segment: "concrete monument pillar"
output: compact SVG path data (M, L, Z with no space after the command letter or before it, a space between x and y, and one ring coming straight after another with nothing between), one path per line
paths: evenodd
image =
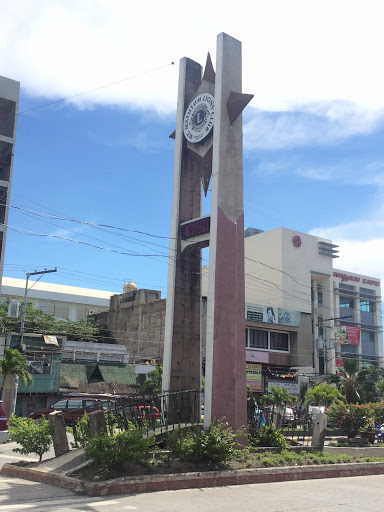
M241 93L241 43L226 34L219 34L217 42L217 73L214 71L209 54L202 79L200 65L186 58L180 61L179 89L176 130L171 137L176 138L171 229L163 370L163 390L177 391L201 389L200 343L201 271L201 248L210 245L207 312L206 371L204 425L208 427L212 419L225 417L232 428L246 426L247 419L244 334L245 330L243 181L242 158L242 111L253 96ZM201 185L206 195L212 175L212 204L211 215L201 216Z

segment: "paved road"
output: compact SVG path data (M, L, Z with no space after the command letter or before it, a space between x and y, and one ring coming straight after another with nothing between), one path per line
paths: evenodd
M264 510L271 512L295 511L300 512L356 512L360 511L383 512L383 503L384 475L373 476L287 482L283 483L260 484L150 493L131 495L120 495L103 498L91 498L84 496L76 496L70 491L33 482L5 477L0 477L0 512L34 511L39 512L93 512L114 512L118 511L157 512L234 512L250 512Z
M36 462L40 459L36 454L24 455L18 454L20 453L13 452L13 448L20 447L17 443L13 442L0 443L0 469L4 463L14 463L21 460L26 460L30 462ZM51 447L50 451L43 455L43 460L54 457L54 451L52 447Z

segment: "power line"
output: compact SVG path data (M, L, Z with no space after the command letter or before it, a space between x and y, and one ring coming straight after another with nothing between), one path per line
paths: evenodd
M174 65L174 62L136 74L126 78L97 87L83 92L79 93L57 100L34 107L20 112L16 115L21 115L32 111L56 104L84 95L118 84L153 72L157 71L166 67Z

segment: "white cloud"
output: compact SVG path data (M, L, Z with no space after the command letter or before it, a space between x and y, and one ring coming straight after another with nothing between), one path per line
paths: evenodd
M384 207L379 207L375 212L371 212L363 219L348 223L324 228L311 229L310 234L332 240L335 244L339 245L339 259L335 260L334 267L383 279L384 279L384 268L383 264L384 258Z
M215 38L218 33L224 31L243 41L244 91L256 94L252 106L262 110L291 110L295 105L314 104L342 99L368 111L381 110L384 106L384 69L381 64L384 33L382 29L382 4L380 0L335 1L310 2L306 0L284 0L247 2L239 0L234 9L229 9L217 0L208 3L198 0L192 5L174 0L163 2L148 0L143 4L117 0L39 0L38 4L29 0L0 0L0 68L4 75L21 81L23 90L34 96L56 99L69 96L167 64L185 55L203 63L208 50L215 55ZM72 100L84 106L95 104L130 106L154 109L164 114L176 106L177 66L166 68ZM342 112L334 111L335 119L346 119ZM299 129L299 138L304 136Z
M309 145L316 146L329 145L356 134L364 134L374 131L384 116L384 110L365 110L358 106L345 101L325 102L292 107L296 111L273 113L254 110L246 114L252 119L244 124L244 144L246 149L278 149Z

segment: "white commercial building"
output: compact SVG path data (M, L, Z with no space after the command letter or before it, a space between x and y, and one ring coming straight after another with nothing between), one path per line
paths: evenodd
M334 268L334 261L338 253L338 248L332 241L285 228L278 228L264 233L249 227L245 233L245 272L246 348L247 378L252 384L254 391L264 391L273 384L285 387L295 394L299 392L299 374L315 378L326 373L335 373L343 363L342 358L358 358L361 367L370 364L384 368L380 280L370 276L356 274ZM206 267L203 271L203 296L207 293Z
M76 321L86 319L88 315L98 313L109 310L110 297L117 292L97 290L42 282L29 281L28 287L29 289L27 299L33 306L53 315L58 319L68 319ZM26 282L22 279L3 277L0 299L10 301L14 299L22 301L24 297L25 287Z

